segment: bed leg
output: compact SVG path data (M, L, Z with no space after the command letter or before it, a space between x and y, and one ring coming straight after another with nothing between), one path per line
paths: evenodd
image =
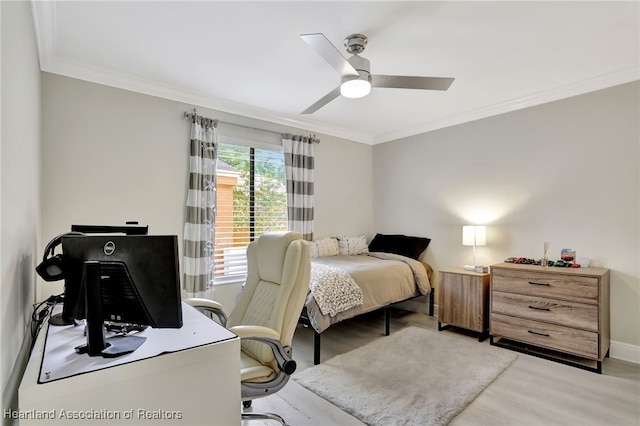
M314 365L318 365L320 362L320 354L321 340L320 333L314 330Z
M434 305L435 293L435 289L432 288L429 295L429 316L434 316Z
M390 309L389 307L385 307L384 309L385 323L385 334L387 337L390 333Z

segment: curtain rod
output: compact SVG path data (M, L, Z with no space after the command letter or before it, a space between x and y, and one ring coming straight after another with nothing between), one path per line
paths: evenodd
M253 130L258 131L266 132L279 135L282 135L282 132L279 132L266 129L249 126L231 122L222 121L217 119L213 119L213 127L217 127L218 123L222 123L235 126ZM192 112L184 112L184 117L188 119L192 119L193 117L198 115L197 114L195 107ZM320 140L314 136L310 136L314 141L314 143L320 143Z

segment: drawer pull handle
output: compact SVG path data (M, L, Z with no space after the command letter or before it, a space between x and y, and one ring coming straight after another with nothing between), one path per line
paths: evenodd
M542 283L530 281L528 283L532 285L545 286L550 286L550 284L548 283Z
M531 309L545 311L550 311L550 308L540 307L535 306L531 305L527 306Z
M547 337L550 337L550 335L545 333L538 332L530 330L528 330L528 334L529 333L536 335Z

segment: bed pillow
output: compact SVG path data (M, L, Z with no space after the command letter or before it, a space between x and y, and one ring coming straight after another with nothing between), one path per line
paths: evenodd
M326 238L310 242L310 252L312 258L324 256L334 256L339 254L338 240L334 238Z
M418 260L421 254L428 246L430 242L430 238L415 237L396 234L394 235L376 234L368 248L370 252L384 252L398 254Z
M368 251L368 248L366 240L366 236L362 235L363 236L353 236L349 237L345 236L340 236L336 237L338 241L339 254L356 255Z

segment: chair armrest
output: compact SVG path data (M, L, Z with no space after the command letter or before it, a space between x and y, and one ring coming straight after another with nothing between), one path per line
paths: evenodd
M237 335L242 338L264 338L271 339L279 341L280 336L281 335L274 330L268 327L253 325L239 325L228 328L233 332Z
M223 326L226 326L227 320L228 318L223 309L222 305L216 301L204 298L188 298L183 301L192 306L199 311L205 314L213 314L217 316Z
M294 373L297 367L297 363L291 358L291 347L285 348L280 341L280 335L275 330L262 326L241 325L239 326L230 327L229 330L237 335L242 339L255 340L267 344L272 350L279 367L285 374L290 375Z

